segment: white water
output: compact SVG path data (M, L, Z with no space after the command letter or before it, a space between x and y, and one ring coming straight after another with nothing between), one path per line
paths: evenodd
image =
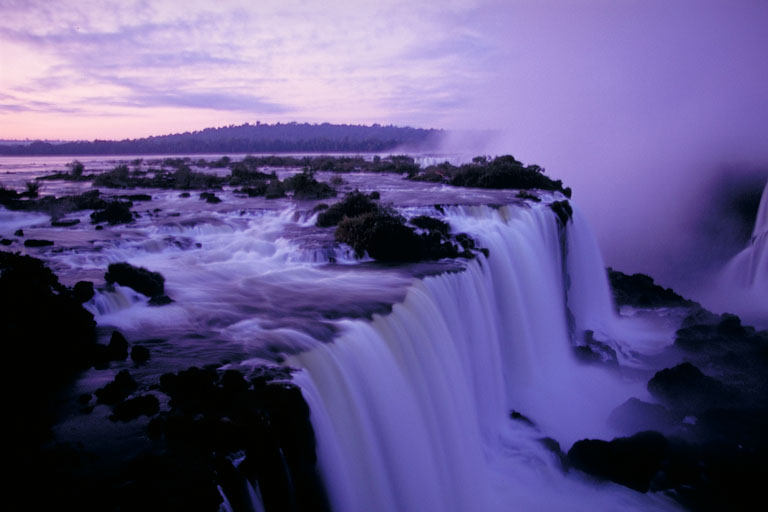
M737 313L744 318L746 324L753 324L762 328L768 328L768 184L766 184L759 207L752 235L748 245L729 262L724 269L717 284L716 289L709 301L716 308Z
M334 511L643 510L672 507L668 502L609 484L596 487L575 475L563 476L549 453L536 440L546 435L556 438L567 451L573 441L586 437L612 437L605 420L610 411L630 396L644 396L643 383L623 381L617 374L576 362L573 355L566 314L561 243L555 216L543 204L533 208L462 207L446 212L454 230L472 232L491 255L469 264L465 272L430 277L416 283L389 316L375 316L373 322L343 321L344 334L335 340L289 359L306 370L298 378L311 409L320 463ZM615 323L600 258L592 258L597 251L579 231L585 229L579 215L567 234L576 238L569 248L568 269L603 278L594 286L574 281L569 296L579 326L588 327L593 320L609 326ZM507 417L511 409L522 412L538 425L533 428Z

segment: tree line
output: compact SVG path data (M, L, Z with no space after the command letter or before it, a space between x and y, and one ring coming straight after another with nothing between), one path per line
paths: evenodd
M443 130L377 125L366 125L290 123L257 124L233 125L196 131L134 139L81 141L58 143L39 141L28 144L0 146L0 155L27 155L31 156L64 155L123 155L233 153L277 153L300 152L314 153L345 152L379 152L397 149L408 150L426 150L436 148Z

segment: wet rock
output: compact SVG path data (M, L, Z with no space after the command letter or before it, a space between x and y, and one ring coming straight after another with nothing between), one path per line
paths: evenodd
M608 267L608 275L612 290L615 303L620 306L625 305L646 308L671 307L695 307L699 305L694 302L686 299L679 295L669 288L664 288L656 284L652 278L643 274L628 275Z
M535 426L535 423L527 417L518 411L513 410L509 412L509 417L514 420L521 422L533 427Z
M565 226L569 220L571 220L573 214L573 210L568 200L561 201L555 201L549 204L550 209L554 211L561 225Z
M120 199L131 201L151 201L152 197L147 194L129 194L125 195L116 196Z
M608 423L613 427L625 433L633 433L641 431L652 430L664 432L668 432L678 425L682 419L681 415L676 414L660 404L654 404L642 401L636 398L630 398L611 412L608 419Z
M110 405L114 405L126 398L137 389L138 385L127 370L122 370L117 375L114 380L102 388L95 391L98 403Z
M720 322L720 316L713 313L703 308L700 307L695 309L685 317L681 325L681 328L691 327L697 325L715 325Z
M222 498L217 487L216 475L210 462L195 452L166 451L161 453L145 453L130 461L115 478L108 482L109 486L102 490L104 508L94 507L94 510L114 510L139 511L151 509L185 511L219 511Z
M537 196L528 192L524 191L520 191L516 196L518 198L535 202L541 202L541 199Z
M23 230L21 229L19 229L14 232L14 236L24 237L25 236Z
M23 246L32 248L45 247L54 245L54 241L39 239L26 239Z
M584 332L583 345L574 346L574 352L577 358L582 362L593 364L604 364L613 367L618 367L619 363L616 351L608 344L595 339L593 331L588 330Z
M570 464L566 453L562 449L559 442L554 439L550 437L545 437L538 440L548 451L554 454L558 462L559 466L562 471L566 471L570 468Z
M654 476L658 473L667 454L667 440L661 433L649 431L639 433L631 437L615 439L611 442L599 440L584 440L576 442L568 452L568 461L571 466L586 473L621 484L641 492L647 492L650 488Z
M648 383L648 391L657 399L671 406L686 412L696 411L727 403L734 399L734 393L728 390L724 384L713 378L706 376L696 367L690 363L683 363L672 368L658 371Z
M282 378L290 378L291 369L258 367L250 377L234 370L218 371L213 367L199 368L193 367L175 374L169 373L161 377L160 390L170 396L170 412L160 414L149 426L150 434L154 439L163 440L175 451L184 453L192 449L203 455L210 465L223 471L221 485L227 486L242 477L258 482L266 510L328 510L324 491L317 476L314 435L309 417L309 409L299 388L289 382L283 382ZM240 476L232 474L232 468L222 466L221 454L237 454L242 461L237 470Z
M7 364L4 373L6 380L14 385L13 392L7 393L5 406L14 413L7 418L6 425L11 430L16 449L23 450L29 443L34 444L49 435L49 428L61 403L60 393L80 371L88 367L90 348L95 342L95 323L91 314L72 298L71 291L60 283L55 274L40 259L0 250L0 338L3 342L3 356ZM30 379L29 370L31 364L35 369L35 377Z
M174 302L171 298L166 295L159 295L151 298L147 303L151 306L161 306L170 304Z
M0 245L7 246L8 246L12 245L14 241L10 239L7 239L3 238L1 239L0 240Z
M128 203L117 201L107 202L104 209L95 211L90 216L93 223L101 223L105 222L111 225L129 223L133 221L133 215L130 209L130 204Z
M246 195L249 197L262 197L266 195L268 185L266 181L262 182L253 184L253 186L239 188L233 191L237 194L241 194Z
M426 230L431 232L435 232L447 237L450 232L450 226L444 221L429 216L422 215L413 218L409 220L409 223L421 229Z
M121 421L125 422L133 420L143 415L149 417L153 416L159 412L160 406L157 397L151 394L147 394L122 401L115 405L113 412L109 419L113 421Z
M120 361L125 360L128 356L128 343L125 337L119 331L113 331L107 348L110 360L115 361Z
M132 288L136 291L150 297L163 295L165 278L160 274L141 267L136 267L124 262L109 265L105 278L108 283L115 283Z
M207 203L215 204L220 203L223 201L213 193L209 192L204 192L200 194L200 199L204 199Z
M180 199L181 198L188 198L190 197L190 193L188 192L183 192L179 194Z
M88 281L78 281L74 286L72 291L73 297L76 301L80 303L84 303L90 300L95 295L94 286L92 282Z
M52 220L50 224L54 227L70 227L76 225L80 223L80 219L73 219L69 220Z
M130 357L133 362L137 364L142 364L146 362L150 359L150 354L149 350L145 347L141 345L134 345L131 349Z

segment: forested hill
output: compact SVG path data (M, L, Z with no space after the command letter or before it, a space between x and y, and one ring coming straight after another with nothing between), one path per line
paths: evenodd
M247 124L215 128L183 133L117 141L101 140L58 143L39 142L0 146L0 155L118 155L171 154L234 153L274 153L297 152L317 153L340 152L375 152L393 150L426 150L435 148L444 131L440 130L378 125L312 124L303 123Z

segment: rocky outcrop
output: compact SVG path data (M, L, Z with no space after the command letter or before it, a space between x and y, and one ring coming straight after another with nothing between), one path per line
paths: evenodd
M628 275L608 267L608 275L613 294L614 302L619 306L631 306L645 308L672 307L690 307L699 306L694 302L686 299L679 295L669 288L664 288L656 284L650 276L639 274Z
M165 278L159 273L150 271L142 267L136 267L127 263L123 262L108 265L108 270L105 276L106 283L116 283L122 286L129 287L140 293L149 297L156 297L164 295Z

